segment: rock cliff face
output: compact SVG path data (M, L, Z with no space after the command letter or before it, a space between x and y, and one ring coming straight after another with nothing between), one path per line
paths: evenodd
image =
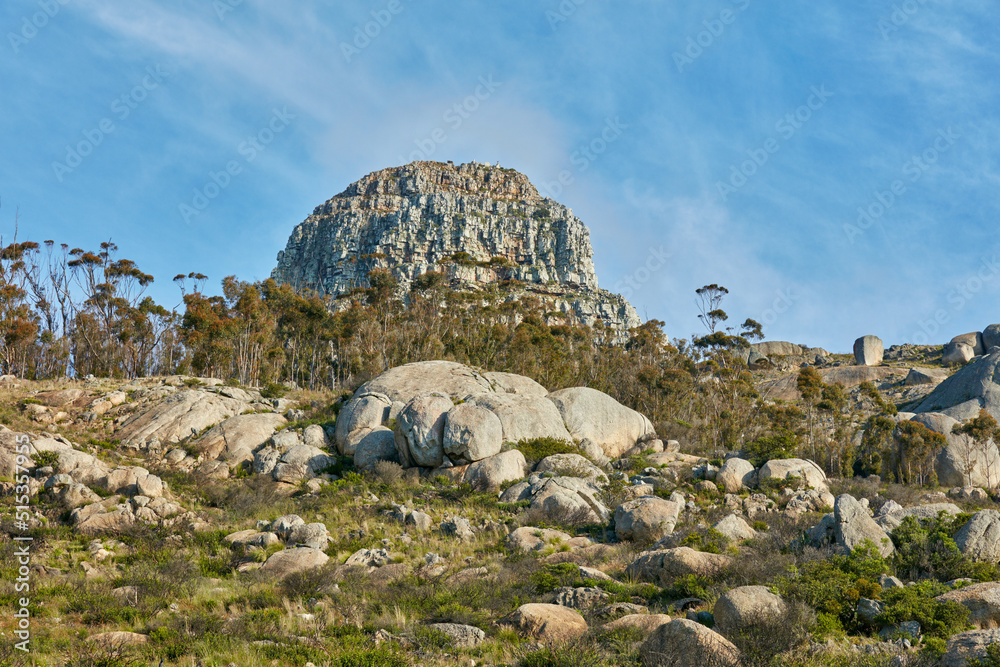
M548 312L560 312L577 322L593 326L599 322L621 333L641 323L633 307L621 296L599 289L593 262L588 228L566 207L541 195L522 173L478 163L456 166L451 163L417 162L371 173L319 207L293 231L272 275L275 280L337 297L368 286L367 273L378 268L390 271L405 291L419 275L431 271L445 272L454 289L472 290L504 281L512 281L511 299L529 292L542 298Z

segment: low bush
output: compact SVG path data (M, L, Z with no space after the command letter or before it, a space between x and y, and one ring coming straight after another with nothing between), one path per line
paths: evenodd
M522 453L529 464L534 465L546 457L557 454L581 454L579 447L573 443L565 440L549 437L542 437L519 441L513 446Z

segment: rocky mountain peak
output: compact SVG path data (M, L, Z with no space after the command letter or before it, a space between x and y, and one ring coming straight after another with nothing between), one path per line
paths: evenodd
M365 176L323 204L294 229L271 277L280 282L338 297L368 285L368 273L379 268L390 271L405 291L418 276L430 271L445 272L453 289L473 290L501 282L523 286L519 289L541 296L549 312L560 313L577 322L593 326L598 322L622 332L641 323L633 307L624 298L599 289L588 228L569 208L539 194L526 176L514 170L476 162L459 165L435 162L415 162L408 165L380 170Z

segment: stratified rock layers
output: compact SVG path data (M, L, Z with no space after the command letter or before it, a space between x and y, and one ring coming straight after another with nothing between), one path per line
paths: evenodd
M592 259L593 254L588 228L565 206L541 196L524 174L475 162L456 166L449 163L416 162L406 166L382 170L366 176L318 208L293 231L271 277L294 287L337 297L369 286L368 273L381 268L393 274L403 294L420 275L434 271L444 273L452 289L474 290L507 281L512 299L529 292L543 300L547 312L559 312L576 323L594 326L599 323L622 334L641 323L636 311L624 298L599 288Z

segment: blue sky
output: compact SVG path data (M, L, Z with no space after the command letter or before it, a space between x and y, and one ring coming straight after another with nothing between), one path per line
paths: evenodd
M1000 96L1000 21L986 1L816 2L744 0L665 2L573 0L532 2L322 2L91 0L10 0L0 8L0 230L9 241L19 209L20 237L92 248L109 238L157 280L150 293L168 308L180 302L172 276L200 270L215 291L224 275L264 280L293 228L318 205L370 171L415 159L498 162L526 173L542 191L572 208L590 228L601 287L625 293L644 318L662 319L670 336L687 337L699 330L693 290L710 282L730 288L723 306L737 323L750 316L764 323L766 336L847 352L858 335L877 334L887 343L940 342L999 320Z

